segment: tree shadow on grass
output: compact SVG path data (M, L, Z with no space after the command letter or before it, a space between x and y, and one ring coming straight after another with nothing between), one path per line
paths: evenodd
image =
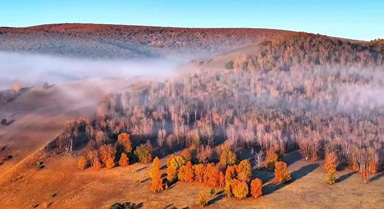
M301 159L302 159L302 158L301 154L297 151L292 151L294 152L291 152L285 155L284 160L284 162L286 162L288 166L293 164Z
M369 181L370 182L378 180L384 176L384 172L382 172L378 174L371 178Z
M336 179L336 183L339 183L349 178L354 174L357 172L354 171L343 175Z
M223 193L216 196L216 197L208 201L208 205L212 205L223 199L225 196Z
M263 191L264 195L267 195L272 193L280 189L281 189L297 180L307 175L319 167L319 164L317 163L313 163L315 164L310 164L303 167L291 173L291 180L288 182L281 184L275 184L271 183L263 187Z

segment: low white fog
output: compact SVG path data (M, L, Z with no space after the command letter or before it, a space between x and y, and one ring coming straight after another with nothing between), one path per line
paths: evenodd
M37 86L47 82L51 84L62 82L94 78L111 77L132 77L141 76L157 78L161 77L168 76L175 72L176 67L184 61L179 59L167 58L159 59L137 60L117 60L97 59L99 60L81 58L55 57L57 56L6 52L0 52L0 90L11 88L12 83L16 81L20 82L25 86Z

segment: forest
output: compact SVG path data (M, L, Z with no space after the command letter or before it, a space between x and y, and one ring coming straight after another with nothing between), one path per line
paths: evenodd
M252 54L245 54L227 62L219 71L208 71L201 65L199 70L180 75L164 80L144 80L135 82L128 88L104 96L94 118L82 118L67 124L60 135L47 147L47 151L73 153L79 157L79 168L93 167L97 169L104 167L126 166L135 162L148 163L154 159L149 175L152 179L151 190L156 192L166 189L176 181L203 182L211 186L224 186L227 195L243 198L250 194L255 197L261 196L261 179L252 179L251 169L265 169L274 171L276 184L291 180L283 157L287 153L298 150L304 159L314 161L325 160L326 182L330 184L335 183L335 173L339 167L347 167L361 174L363 183L369 183L369 177L382 169L384 161L384 96L383 88L384 44L379 40L365 43L361 43L319 35L303 33L265 40L259 43ZM160 171L159 158L167 158L166 178L162 178ZM203 207L206 203L206 194L201 194L198 201Z

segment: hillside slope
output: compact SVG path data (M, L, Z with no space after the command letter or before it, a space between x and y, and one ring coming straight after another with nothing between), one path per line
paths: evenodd
M266 29L225 29L179 28L117 25L79 24L56 24L52 25L45 25L22 28L0 28L0 51L27 52L51 54L68 56L95 57L129 58L138 57L156 57L164 55L195 55L203 56L208 54L217 53L236 47L247 44L257 42L263 38L292 33L287 31Z

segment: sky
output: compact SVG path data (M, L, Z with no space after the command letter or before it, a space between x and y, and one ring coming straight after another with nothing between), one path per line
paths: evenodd
M255 28L267 28L309 32L361 40L371 40L377 38L384 38L384 0L254 0L235 0L231 1L221 0L0 0L0 26L17 27L56 23L92 23L136 25L187 27L227 27L236 28L240 27Z

